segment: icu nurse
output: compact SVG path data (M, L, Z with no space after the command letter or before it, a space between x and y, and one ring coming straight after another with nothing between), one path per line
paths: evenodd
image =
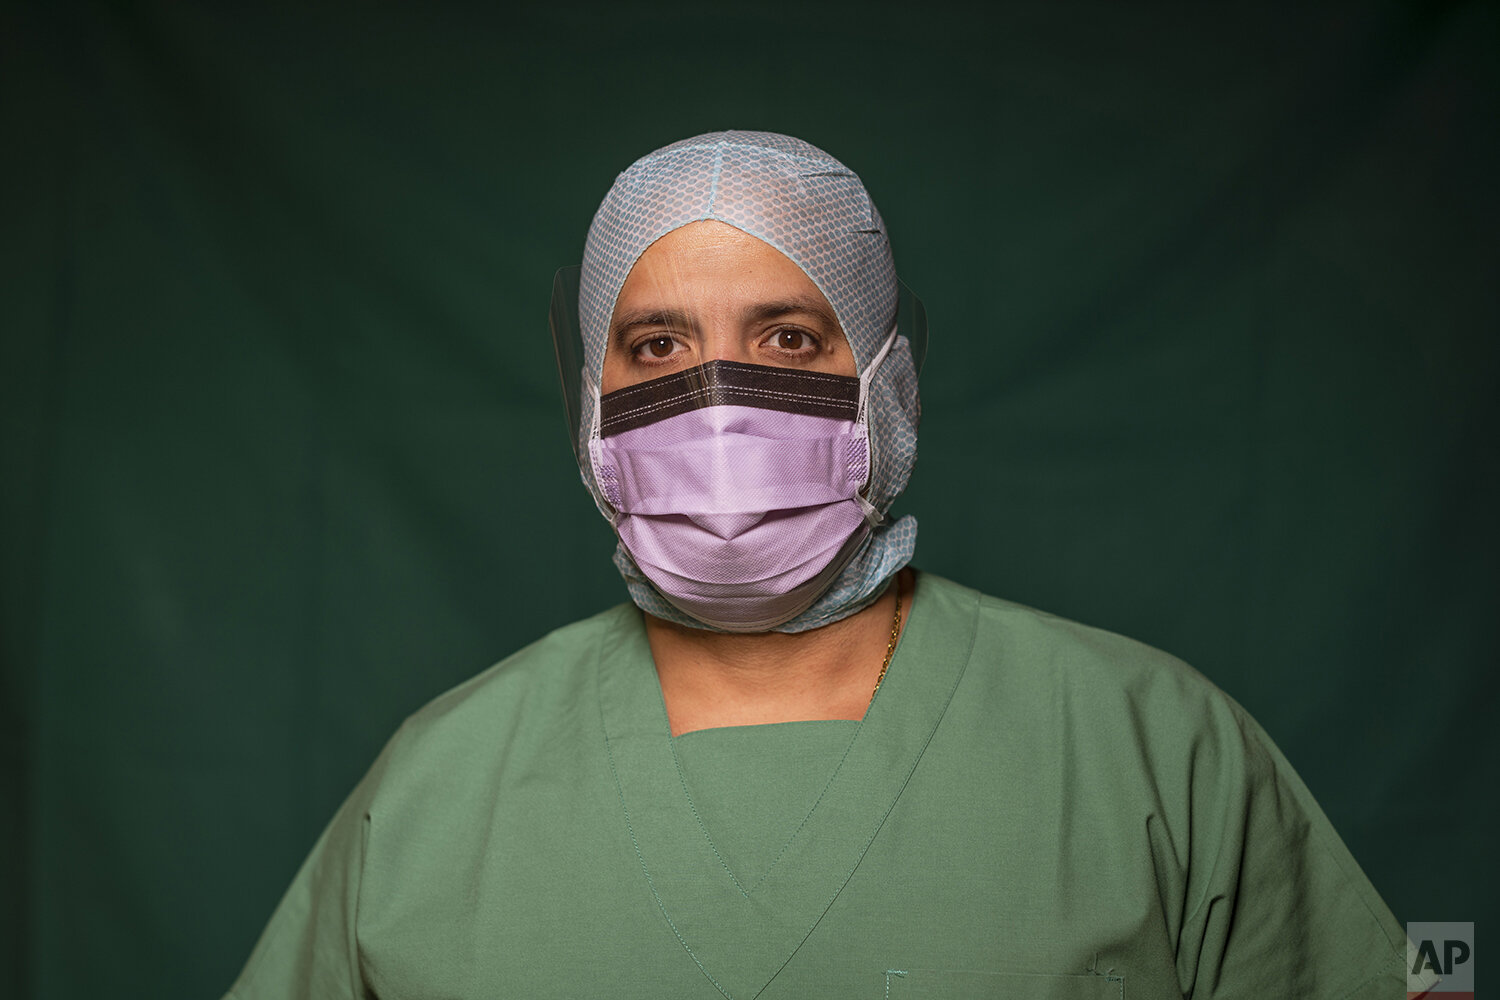
M592 221L580 273L560 276L552 315L581 476L619 539L614 559L633 601L550 634L410 716L321 836L267 927L229 997L721 997L1390 998L1405 992L1406 937L1286 760L1245 711L1186 665L1138 643L987 596L911 567L917 522L886 516L916 461L921 310L904 308L884 224L857 176L823 151L788 135L725 131L686 139L641 158L620 175Z

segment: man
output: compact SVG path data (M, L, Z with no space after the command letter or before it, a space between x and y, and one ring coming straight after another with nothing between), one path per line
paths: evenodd
M918 407L913 332L895 323L899 292L883 224L856 176L819 149L786 136L728 131L685 140L643 158L621 175L593 220L578 286L576 345L567 283L557 309L565 381L582 476L621 541L615 557L634 601L554 633L429 705L405 724L312 850L231 996L670 996L1387 997L1403 989L1405 937L1290 767L1246 713L1189 668L1149 648L910 571L916 523L884 518L914 464Z

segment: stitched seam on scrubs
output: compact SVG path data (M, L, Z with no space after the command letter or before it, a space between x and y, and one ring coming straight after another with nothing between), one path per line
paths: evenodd
M373 795L362 816L360 842L359 865L354 895L353 911L349 916L350 927L347 932L352 939L349 960L349 981L352 996L357 996L356 991L365 984L361 959L361 950L358 940L358 918L360 911L360 904L363 894L365 865L370 851L369 844L373 821L372 812L374 804Z
M811 807L778 851L776 855L762 873L753 886L747 891L722 857L706 827L699 815L685 780L675 748L675 743L669 739L669 745L672 751L672 755L684 793L688 800L689 805L711 849L729 874L731 878L744 897L748 899L751 893L757 890L765 881L808 822L816 812L819 806L841 772L854 746L863 727L863 719L856 729L845 749L843 754ZM894 662L895 650L892 654L892 662ZM866 850L869 843L873 841L873 837L866 844ZM899 597L899 582L895 582L898 590ZM842 886L835 893L835 899ZM861 860L864 853L862 849L860 856ZM926 745L924 741L923 748L924 753ZM885 820L882 816L881 826ZM901 785L904 789L905 780ZM825 913L828 907L824 906ZM899 651L899 638L897 649ZM846 876L844 883L848 882ZM972 643L970 651L972 654ZM920 759L920 752L917 759ZM831 898L828 905L831 905ZM881 591L882 596L885 591ZM898 793L896 798L900 798ZM852 876L853 868L850 872Z
M1401 964L1404 970L1408 940L1405 933L1398 930L1399 938L1392 938L1387 932L1387 926L1372 903L1371 895L1378 896L1337 832L1327 820L1320 807L1316 811L1308 810L1310 839L1332 860L1346 883L1353 888L1365 913L1381 932L1392 949L1393 957L1390 964ZM1272 759L1274 776L1278 784L1289 779L1289 790L1293 799L1301 805L1305 799L1316 807L1316 802L1300 777L1280 753L1273 740L1255 725L1253 719L1230 697L1231 707L1242 726L1250 722L1250 731L1263 751ZM1290 779L1278 766L1278 757L1290 770ZM1324 817L1321 825L1314 821L1317 816ZM1259 742L1263 734L1266 742Z
M630 819L607 731L604 738L607 757L616 786L631 842L654 900L672 932L700 970L710 982L723 996L732 1000L732 996L712 975L698 958L677 927L668 912L657 890L649 869L642 853Z
M820 792L817 799L797 827L788 838L761 876L751 888L752 892L760 886L769 875L808 822L816 811L819 806L836 779L841 772L849 756L853 749L864 726L862 718L858 727L857 727L838 764ZM855 868L851 868L849 873L841 883L839 889L835 891L834 896L830 898L829 902L824 908L825 913L827 908L842 890L843 885L847 883L848 879L852 874ZM864 853L868 848L869 844L873 842L874 834L867 840L864 848L860 851L859 858L855 863L855 867L857 868L859 861L862 860ZM924 741L916 759L919 761L931 737L930 732L926 740ZM890 813L888 809L876 827L877 831L883 825L885 817ZM899 651L899 639L897 649L893 651L892 658L892 664L894 664L895 657L895 653ZM909 779L911 773L908 772L907 778L902 781L902 790ZM894 806L895 801L899 799L900 793L898 790L896 797L892 799L892 809ZM951 702L952 692L949 693L949 700ZM945 702L944 715L946 712L946 706L947 702ZM972 654L972 642L969 653ZM899 582L895 584L899 589ZM940 713L939 720L943 717ZM674 760L675 758L675 748L674 750ZM704 834L707 835L706 829Z
M823 907L808 934L783 964L782 968L794 958L801 946L811 934L846 885L863 859L873 841L893 810L931 741L951 705L951 701L972 659L979 629L980 597L976 593L973 608L973 625L970 631L969 645L963 656L963 666L956 672L956 676L931 727L912 760L911 766L902 780L896 793L892 798L889 806L882 815L859 851L854 864L843 877ZM862 719L860 726L851 742L851 750L865 726ZM895 666L895 655L899 655L900 645L893 656L892 666ZM878 690L874 698L880 697ZM912 607L915 608L915 594ZM875 701L872 697L872 708Z
M275 947L292 929L288 921L277 919L283 911L279 905L266 931L271 936L257 942L244 967L225 995L226 1000L240 996L242 988L248 991L255 987L267 964L263 956L274 953ZM362 820L357 880L359 884L352 909L346 911L349 923L344 933L354 932L357 938L357 929L354 925L357 919L359 895L363 887L364 862L367 851L370 817L367 809ZM362 973L359 967L358 944L356 939L348 957L348 980L351 990L358 990L363 981ZM319 849L325 847L329 832L342 816L343 806L329 823L314 846L313 853L320 853ZM309 901L303 916L310 920L314 917L315 903ZM300 868L287 894L294 888L303 873ZM350 1000L357 1000L356 993L350 992Z
M1389 973L1395 967L1399 965L1404 980L1406 971L1405 960L1406 956L1400 953L1396 953L1374 973L1349 990L1339 995L1337 1000L1345 1000L1361 992L1365 987Z
M600 678L603 668L602 642L596 672L595 691L600 713L601 732L603 736L607 759L616 788L631 843L656 904L674 935L693 961L718 992L729 1000L733 1000L732 995L716 980L699 959L676 926L658 892L634 831L614 756L604 712L603 692L600 688Z
M891 976L904 977L908 974L906 970L898 970L890 969L885 971L885 999L889 1000L890 994Z
M862 723L856 728L840 760L819 794L817 799L797 827L788 838L751 890L757 889L763 883L814 814L843 768L858 738Z
M695 819L709 847L742 896L748 899L749 894L718 849L697 808L685 779L675 747L675 741L668 736L668 745L684 796Z
M840 759L811 807L752 886L747 890L732 870L720 852L699 813L688 786L675 747L675 741L669 738L668 743L682 788L690 808L711 850L744 898L748 899L764 882L813 815L844 766L858 734L858 727Z
M1113 965L1101 972L1098 968L1099 955L1096 950L1092 960L1086 970L1087 974L1102 978L1109 982L1115 982L1119 984L1119 994L1123 999L1124 993L1124 975L1115 975Z

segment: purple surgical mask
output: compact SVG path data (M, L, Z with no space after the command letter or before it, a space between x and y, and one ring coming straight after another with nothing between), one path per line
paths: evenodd
M730 632L761 632L792 619L815 601L859 549L880 517L861 495L870 474L869 435L862 415L866 389L861 378L719 360L609 393L599 399L597 431L591 436L590 456L596 481L615 514L613 521L621 542L644 574L668 601L694 619Z

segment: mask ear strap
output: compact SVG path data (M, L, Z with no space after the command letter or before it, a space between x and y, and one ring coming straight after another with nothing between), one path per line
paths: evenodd
M582 375L583 381L583 386L592 402L592 411L590 425L589 442L596 440L600 437L600 410L601 390L590 371L585 370Z
M586 451L590 467L586 485L592 480L591 492L595 494L596 501L608 507L610 511L609 518L613 524L618 513L615 503L600 480L599 471L601 464L600 450L601 446L601 392L590 372L583 372L583 387L591 401L590 427Z
M856 425L864 430L867 447L867 460L866 481L861 490L856 492L855 498L867 522L872 526L878 526L886 520L884 514L870 503L862 490L867 487L874 468L874 442L868 427L867 416L870 388L876 373L894 344L898 333L897 323L893 322L889 332L872 361L860 375L859 401Z
M860 375L860 384L857 422L865 425L867 412L870 386L876 373L893 346L898 334L897 324L893 322L887 336L871 362Z

